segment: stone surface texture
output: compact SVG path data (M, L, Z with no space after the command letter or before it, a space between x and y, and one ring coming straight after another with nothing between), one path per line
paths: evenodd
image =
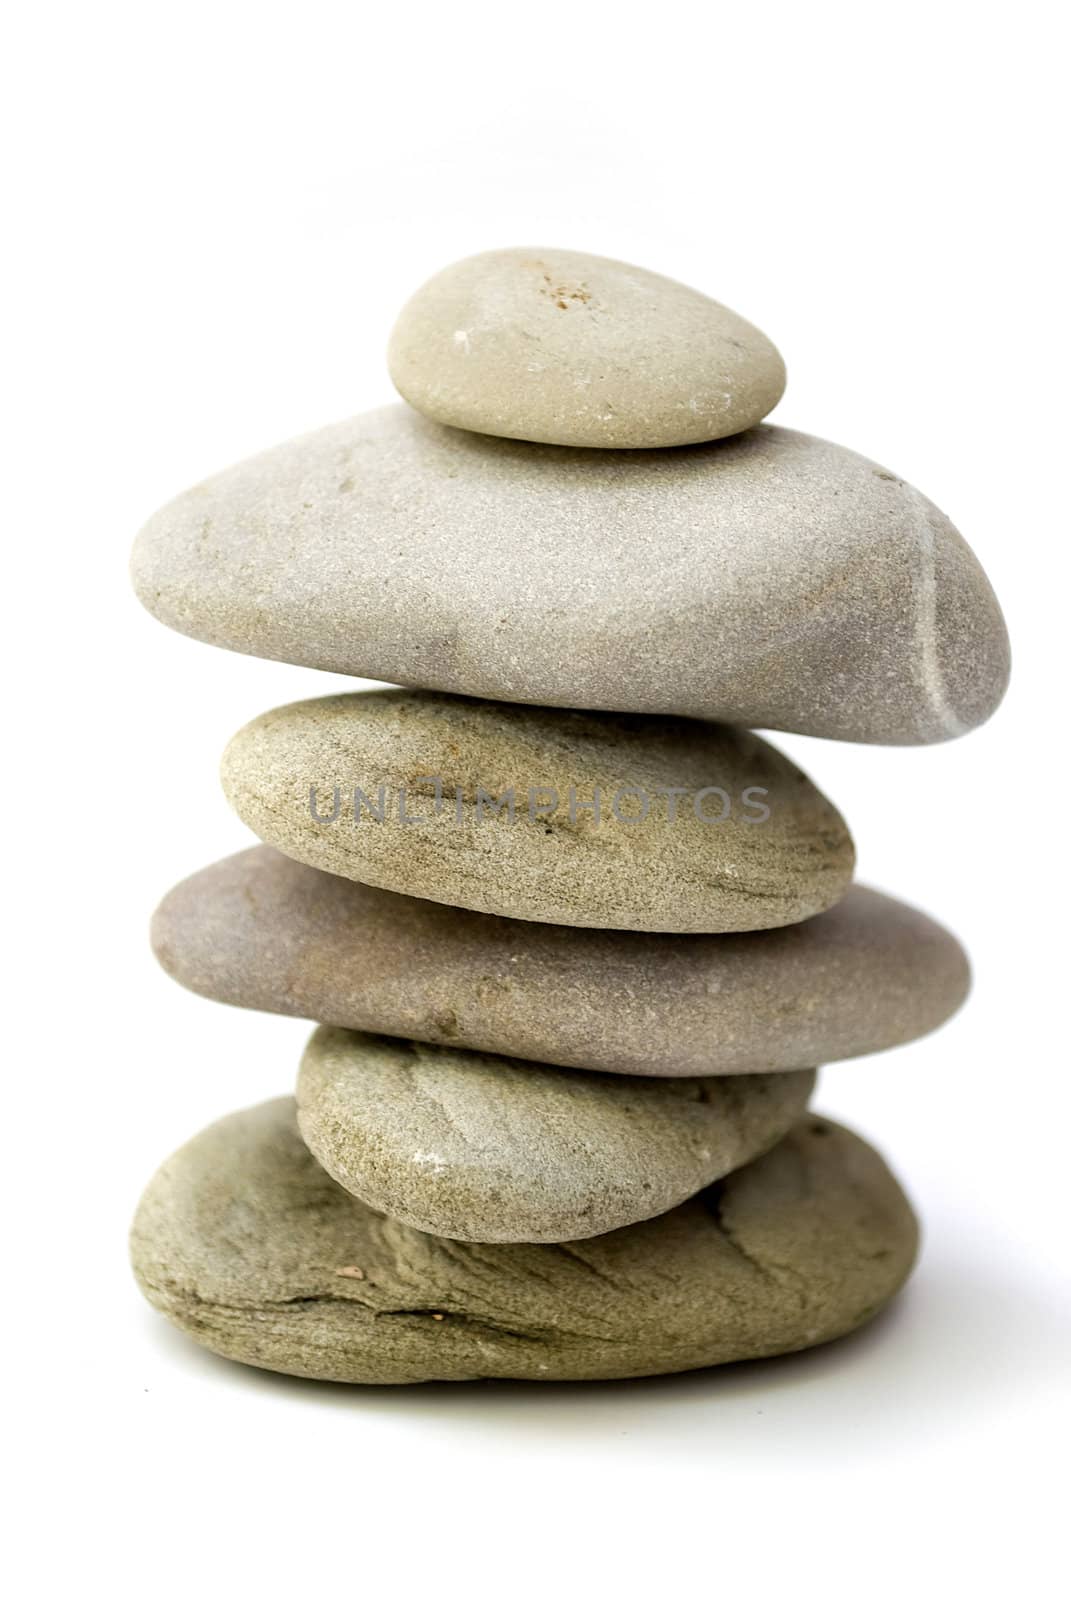
M673 932L723 932L787 925L826 909L845 894L851 879L855 853L846 826L834 807L789 760L752 733L686 719L629 717L529 707L396 690L333 696L286 706L258 717L233 738L223 758L222 781L231 804L256 834L294 859L377 887L488 913L563 925Z
M426 282L403 308L391 336L387 360L396 389L419 411L439 422L487 434L567 446L621 448L677 446L722 438L757 424L779 402L785 387L785 364L767 336L733 312L690 287L626 263L570 251L519 248L487 252L453 264Z
M663 1216L574 1245L474 1245L442 1240L378 1216L335 1183L314 1160L298 1135L293 1101L286 1098L225 1118L196 1137L160 1168L141 1201L131 1234L134 1268L147 1299L195 1339L220 1355L286 1373L364 1384L488 1378L559 1379L621 1378L690 1369L793 1351L846 1334L870 1319L904 1282L916 1254L917 1228L909 1203L879 1155L856 1136L821 1118L806 1116L771 1152Z
M964 1000L969 984L968 960L954 936L923 913L876 891L854 885L834 908L788 928L735 935L669 935L569 928L486 915L373 888L294 861L262 844L207 867L170 890L152 918L152 945L164 969L189 989L218 1001L378 1033L607 1072L675 1076L795 1070L901 1045L942 1024Z
M1001 698L1009 670L1008 642L998 604L977 561L944 514L896 475L837 445L765 424L726 441L669 451L592 451L519 443L443 427L397 405L340 423L232 467L175 500L152 517L134 547L133 578L141 600L160 620L194 637L235 650L379 680L505 701L630 712L679 714L869 743L918 744L953 738L986 719Z
M297 1086L300 1131L308 1147L332 1177L372 1209L428 1233L474 1242L553 1242L588 1238L665 1212L771 1147L802 1114L814 1086L813 1072L715 1078L643 1078L584 1072L333 1028L319 1028L305 1050Z

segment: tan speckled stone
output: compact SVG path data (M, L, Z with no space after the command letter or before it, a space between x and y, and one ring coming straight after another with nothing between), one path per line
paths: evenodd
M256 846L198 872L168 893L153 918L152 945L165 970L187 987L216 1000L363 1030L615 1073L680 1076L801 1069L902 1044L940 1025L963 1001L970 981L967 960L955 937L921 912L874 891L854 885L834 908L788 928L736 935L670 935L579 929L494 917L387 892L305 866L266 846Z
M999 607L977 562L945 516L911 486L861 456L808 435L762 426L720 443L656 452L571 450L513 442L438 426L402 405L343 422L244 462L181 496L151 519L134 548L133 577L141 601L162 621L199 639L244 652L392 682L507 701L633 712L672 713L873 743L928 743L962 734L992 713L1008 680L1008 643Z
M296 1128L293 1101L281 1099L223 1119L193 1139L160 1168L141 1201L132 1230L132 1258L139 1283L150 1302L199 1342L222 1356L282 1372L357 1383L398 1383L495 1377L543 1380L620 1378L683 1370L795 1350L843 1335L870 1319L901 1285L914 1263L918 1232L908 1201L879 1156L860 1139L827 1120L807 1116L772 1151L668 1214L576 1244L466 1244L440 1239L378 1216L332 1181L305 1147Z
M391 336L387 360L395 387L413 406L436 421L482 433L567 446L625 448L676 446L723 438L755 425L776 405L786 387L784 363L772 343L750 323L694 289L630 264L571 251L518 248L487 252L450 265L423 285L403 308Z
M675 932L718 932L782 926L833 905L849 887L854 861L853 845L840 814L793 764L752 733L682 719L625 717L516 706L396 690L333 696L286 706L257 718L233 738L222 761L223 786L236 811L261 838L298 860L382 888L494 914L565 925ZM442 784L438 811L430 782Z
M802 1113L813 1088L814 1073L798 1072L746 1077L656 1079L577 1071L333 1028L321 1028L313 1035L303 1056L297 1088L300 1130L310 1150L334 1179L373 1209L423 1231L460 1240L491 1242L552 1242L585 1238L658 1215L770 1148Z

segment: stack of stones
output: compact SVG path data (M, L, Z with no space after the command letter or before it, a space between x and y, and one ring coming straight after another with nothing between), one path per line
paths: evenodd
M268 712L235 735L223 759L226 794L263 843L197 874L167 895L153 922L156 954L173 977L206 997L319 1022L301 1062L296 1094L223 1119L179 1150L150 1183L133 1225L133 1264L148 1299L197 1340L227 1357L294 1374L367 1383L498 1377L575 1380L652 1374L792 1351L850 1332L890 1300L912 1267L918 1230L910 1205L880 1156L857 1136L807 1109L819 1064L899 1045L939 1025L965 998L969 970L957 941L922 913L853 883L854 845L838 810L752 726L872 743L921 744L962 734L994 710L1008 677L1008 644L998 605L974 557L942 512L894 474L834 444L760 423L785 386L780 355L755 327L695 291L622 263L567 252L506 250L459 263L431 280L404 309L390 343L391 374L405 401L282 446L202 484L156 514L133 556L138 595L159 619L197 638L246 653L408 686L307 700Z

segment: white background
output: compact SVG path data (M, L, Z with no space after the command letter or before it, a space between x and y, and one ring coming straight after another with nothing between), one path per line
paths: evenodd
M1066 263L1059 251L1062 72L1053 6L780 4L361 7L354 4L150 4L26 5L4 47L6 402L3 549L7 708L5 1278L9 1431L18 1482L19 1593L56 1594L98 1584L113 1596L243 1593L478 1595L1053 1593L1060 1559L1066 1408L1067 1083L1063 745L1066 642ZM695 284L757 322L785 353L791 380L776 419L857 448L913 481L953 516L985 564L1005 607L1016 655L1012 691L991 725L948 747L893 751L777 737L842 807L859 843L860 877L931 910L965 939L976 967L972 1002L943 1032L908 1049L827 1070L818 1103L877 1139L924 1217L925 1256L899 1306L854 1340L784 1362L633 1384L349 1391L254 1373L200 1353L142 1305L127 1270L124 1233L140 1190L161 1158L218 1114L290 1089L307 1025L209 1005L168 982L146 949L147 915L174 880L247 842L218 789L215 764L230 733L262 709L342 681L214 650L163 630L133 600L124 567L136 528L162 500L244 454L391 398L382 349L401 301L440 264L497 244L559 245L623 257Z

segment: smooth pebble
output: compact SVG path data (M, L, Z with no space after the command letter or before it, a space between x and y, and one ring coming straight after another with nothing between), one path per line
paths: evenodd
M806 1115L772 1151L661 1217L572 1244L469 1244L443 1240L380 1216L345 1191L322 1169L300 1139L293 1100L283 1098L223 1119L193 1139L166 1162L147 1188L134 1221L131 1244L135 1273L149 1301L201 1344L221 1355L275 1371L343 1382L392 1383L489 1378L614 1379L685 1370L802 1349L846 1334L872 1318L908 1276L917 1250L917 1226L910 1205L880 1156L859 1138L825 1119Z
M733 311L679 282L622 262L572 251L517 248L492 251L454 263L427 281L403 308L389 340L388 363L393 382L406 401L438 422L491 435L578 447L643 448L685 445L738 433L760 421L779 402L785 387L785 364L770 339Z
M184 986L217 1001L378 1033L558 1064L625 1074L684 1076L795 1070L901 1045L940 1025L959 1007L969 988L968 958L953 935L922 912L871 889L853 885L835 907L788 928L741 934L681 935L577 929L481 914L379 889L303 865L261 844L199 871L168 892L152 919L152 946L163 967Z
M1009 671L1008 641L998 604L977 561L944 514L896 475L835 444L765 425L719 443L666 451L590 451L517 443L440 426L398 405L329 427L235 466L181 496L154 516L136 542L132 571L139 598L160 620L196 638L242 652L398 684L536 705L682 715L878 744L922 744L955 737L985 720L1001 699Z
M851 882L855 848L837 810L789 760L752 733L692 720L571 712L395 690L338 695L294 704L265 713L233 737L223 758L222 783L235 810L262 839L295 859L381 888L493 914L572 926L672 932L722 932L782 926L823 911L842 897Z
M477 1242L553 1242L586 1238L663 1213L771 1147L803 1112L815 1083L813 1071L747 1077L641 1078L573 1070L334 1028L319 1028L304 1052L297 1087L300 1129L308 1147L334 1179L376 1211L435 1235Z

